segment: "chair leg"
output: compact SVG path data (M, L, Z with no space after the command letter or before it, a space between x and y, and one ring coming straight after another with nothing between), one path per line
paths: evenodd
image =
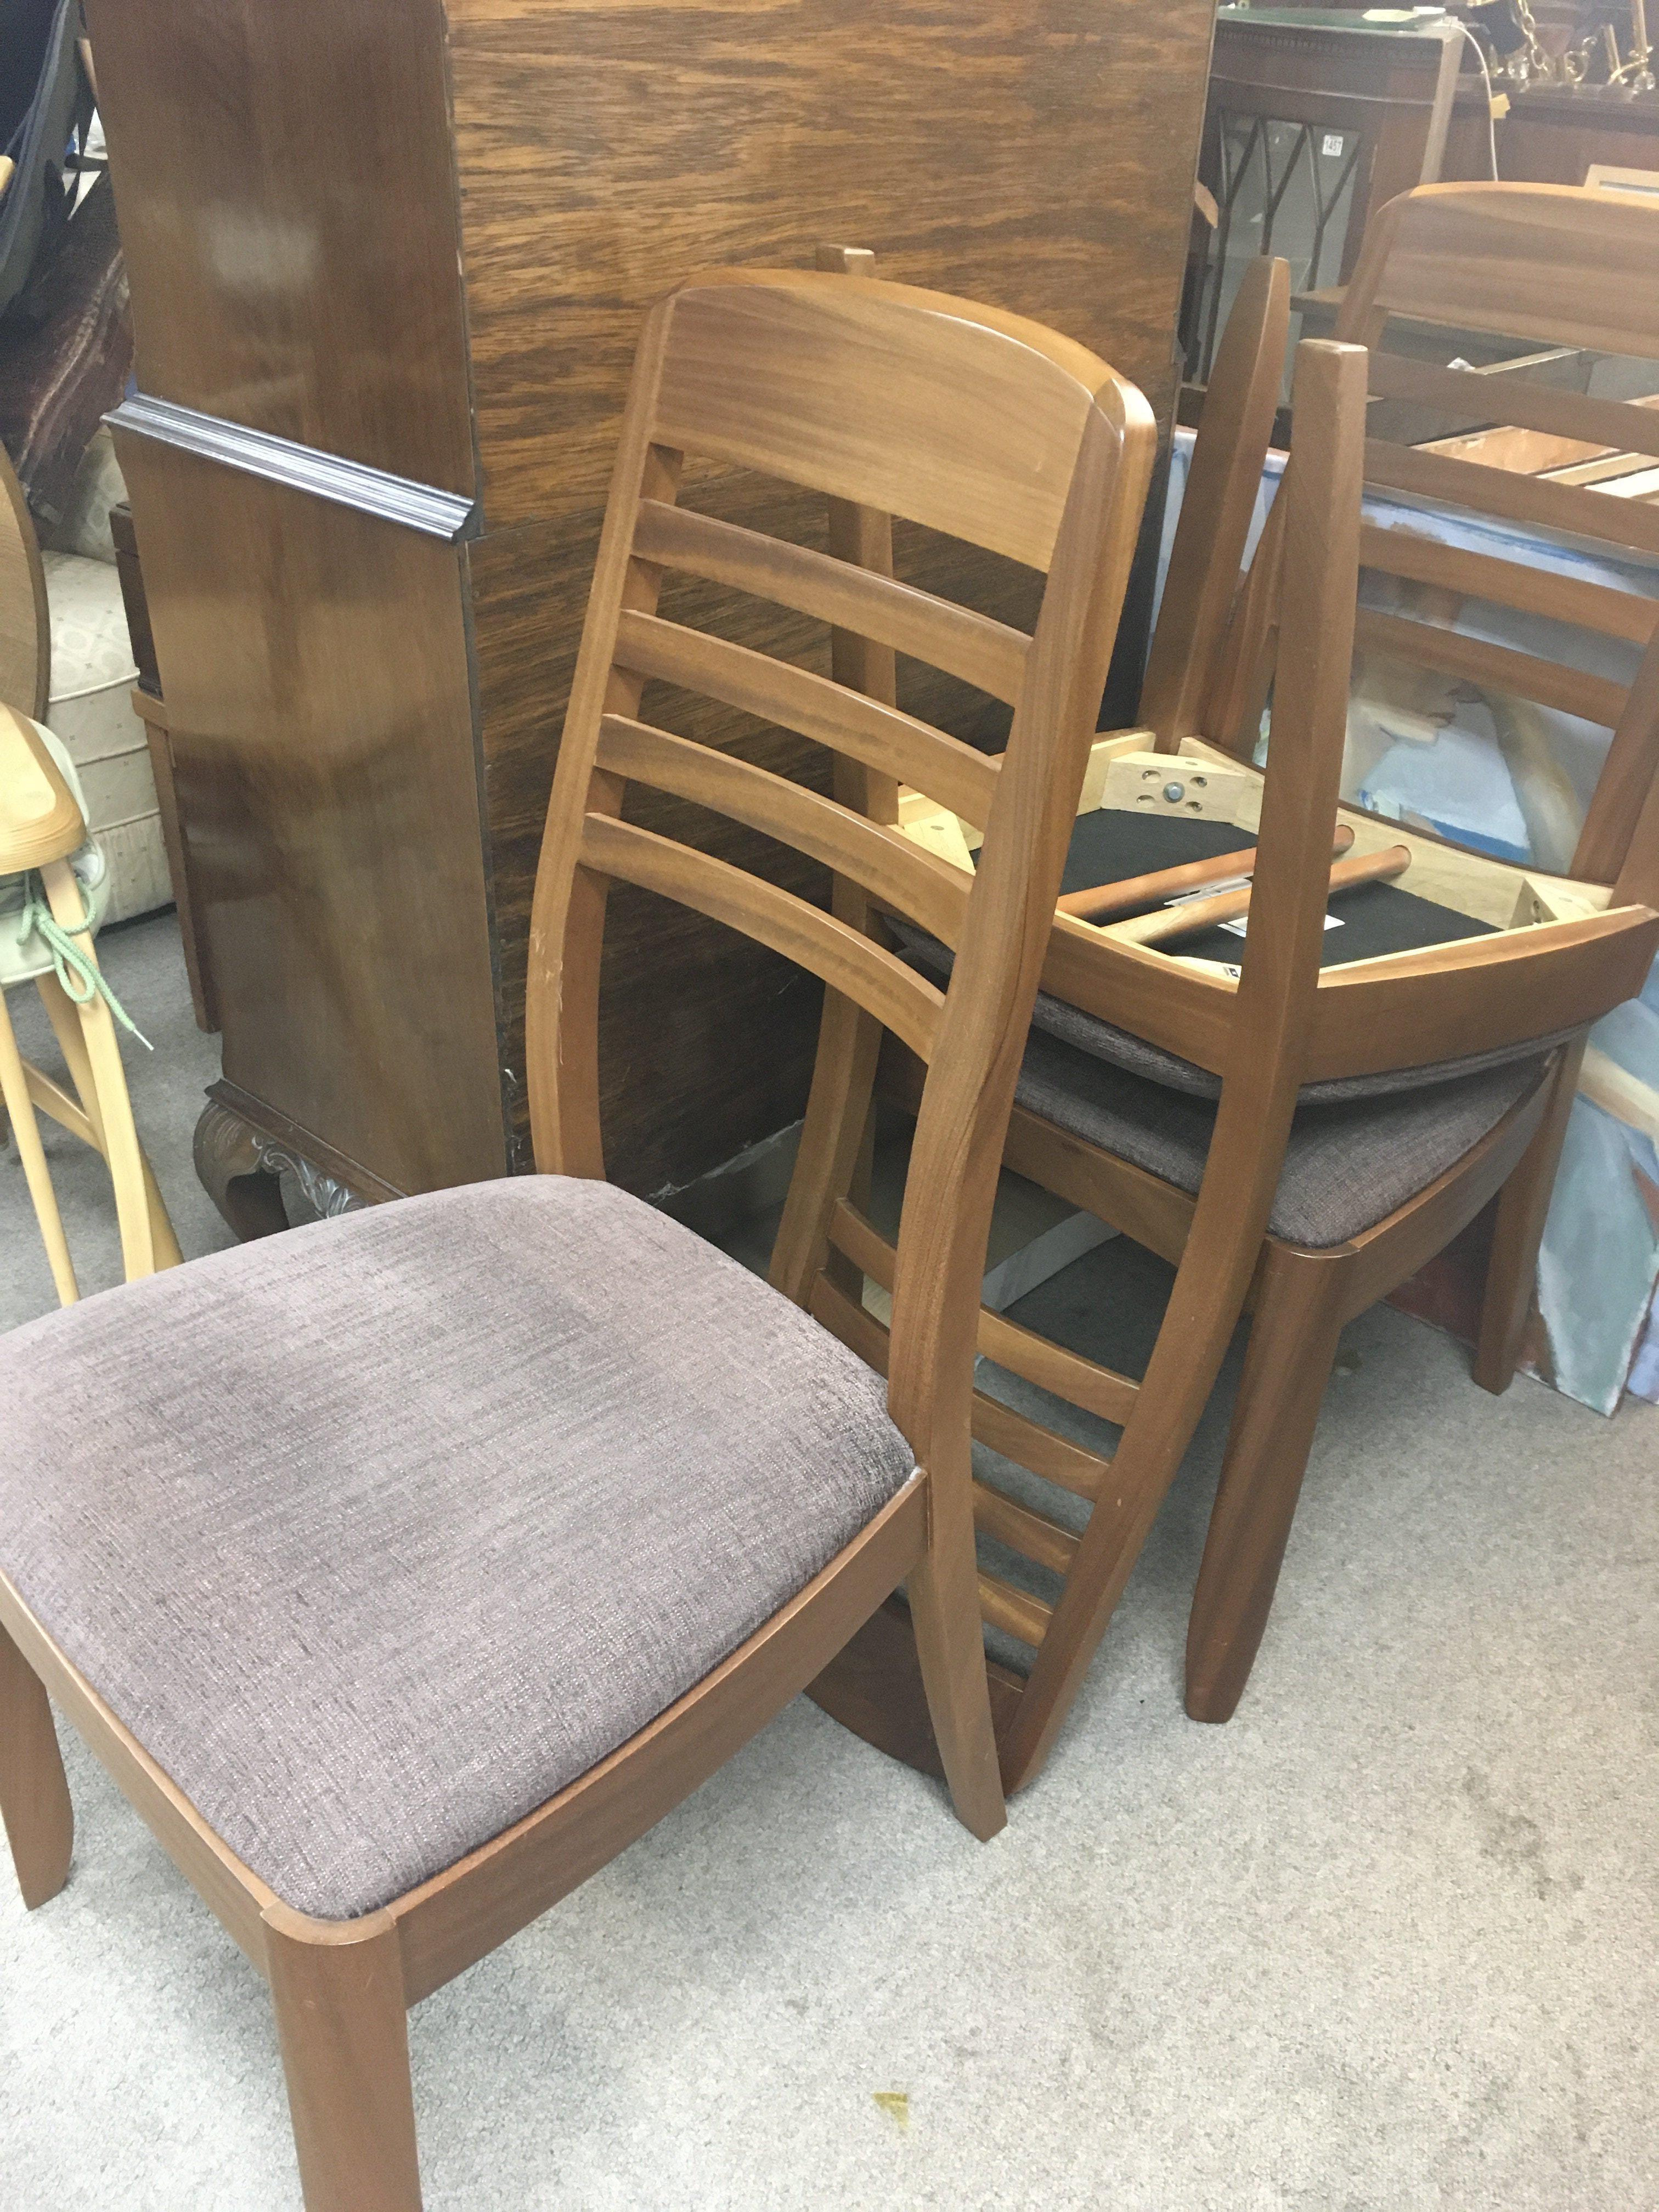
M70 999L54 975L50 974L37 979L37 987L70 1077L93 1130L97 1150L109 1161L106 1118L83 1034L83 1010ZM154 1173L133 1126L132 1138L143 1186L155 1267L165 1268L180 1264L182 1255ZM115 1069L120 1082L115 1112L127 1122L132 1121L131 1101L117 1048Z
M969 1480L965 1473L958 1484L932 1486L932 1534L927 1553L907 1581L907 1594L928 1709L941 1761L957 1816L980 1840L988 1840L1006 1825L1006 1810L989 1699ZM951 1498L961 1498L961 1510L952 1510Z
M66 1306L77 1301L78 1289L55 1194L40 1140L37 1118L27 1091L27 1078L3 996L0 992L0 1091L15 1135L26 1181L32 1199L60 1304Z
M1246 1683L1267 1623L1340 1329L1340 1308L1330 1263L1289 1259L1269 1245L1189 1621L1186 1666L1186 1710L1194 1719L1223 1723L1233 1715Z
M420 2212L421 2194L407 2037L407 2012L397 1930L390 1916L382 1912L327 1929L277 1904L264 1912L268 1965L307 2212Z
M0 1809L25 1905L33 1911L56 1895L67 1881L73 1844L73 1812L50 1705L45 1687L3 1626L0 1626Z
M825 995L817 1053L797 1159L774 1248L769 1273L772 1285L804 1307L829 1254L827 1230L836 1203L850 1190L858 1172L870 1115L882 1030L855 1003L830 990Z
M1500 1192L1483 1297L1479 1339L1473 1370L1475 1382L1495 1395L1506 1390L1517 1368L1535 1283L1539 1252L1584 1049L1583 1041L1563 1052L1550 1099L1531 1142Z

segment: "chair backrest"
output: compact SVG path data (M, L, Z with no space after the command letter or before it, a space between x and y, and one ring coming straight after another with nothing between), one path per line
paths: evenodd
M0 702L37 722L45 717L50 687L50 621L43 565L33 524L20 483L9 457L0 449Z
M1659 764L1659 599L1606 581L1561 574L1522 542L1527 532L1558 532L1659 562L1659 404L1593 396L1562 382L1577 349L1655 365L1648 382L1659 388L1659 204L1564 185L1468 184L1424 186L1391 201L1371 222L1340 313L1338 334L1370 347L1372 402L1395 405L1412 424L1412 443L1374 435L1366 445L1367 485L1519 527L1502 556L1443 544L1424 531L1365 526L1361 563L1402 586L1399 609L1362 608L1357 632L1359 647L1506 698L1527 701L1611 729L1611 745L1573 848L1545 865L1651 903L1659 891L1659 854L1632 841ZM1642 649L1633 682L1590 672L1555 656L1462 635L1431 617L1468 597ZM1514 341L1513 356L1473 370L1425 356L1425 324ZM1393 349L1400 323L1415 325L1415 351ZM1570 837L1577 809L1561 779Z
M695 908L780 951L904 1041L929 1066L899 1240L889 1401L925 1465L945 1393L966 1411L987 1231L1007 1116L1150 472L1155 426L1141 394L1084 349L1035 325L937 294L837 275L732 270L695 277L653 309L638 352L547 820L532 919L526 1057L537 1166L544 1170L601 1176L597 992L607 886L622 879ZM990 549L1048 575L1033 635L824 554L676 506L682 461L692 456L739 466ZM847 683L660 617L655 610L665 569L783 605L945 670L1013 707L1008 749L994 759ZM641 782L757 830L951 945L958 957L944 994L887 950L878 918L860 925L690 845L623 819L629 784ZM852 768L834 798L639 719L647 680L808 737ZM900 782L957 811L986 831L977 872L966 876L889 827Z

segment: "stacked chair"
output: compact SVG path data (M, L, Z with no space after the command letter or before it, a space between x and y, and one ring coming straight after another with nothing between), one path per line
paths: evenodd
M1007 1164L1176 1266L1153 1354L1139 1379L1115 1373L987 1311L979 1340L986 1358L1122 1431L1115 1452L1091 1449L981 1391L972 1413L977 1440L1033 1477L1016 1494L985 1473L974 1492L981 1532L1024 1566L980 1577L1005 1789L1022 1787L1049 1751L1203 1409L1235 1327L1248 1310L1251 1337L1189 1625L1186 1704L1194 1717L1224 1721L1236 1709L1265 1626L1340 1328L1429 1260L1498 1195L1476 1379L1499 1390L1513 1375L1562 1133L1587 1026L1640 989L1659 941L1659 663L1651 602L1447 550L1409 532L1360 530L1362 480L1631 544L1658 544L1652 507L1365 441L1368 392L1410 389L1477 422L1492 405L1603 450L1659 451L1652 411L1516 384L1498 402L1463 372L1389 364L1344 341L1298 349L1291 459L1246 583L1237 574L1278 391L1282 280L1264 264L1235 317L1206 409L1148 679L1149 728L1101 741L1085 787L1008 1138ZM1396 616L1358 615L1370 638L1559 703L1616 726L1570 878L1514 866L1338 805L1361 565L1573 618L1647 647L1629 690ZM1659 210L1632 204L1613 243L1596 247L1571 210L1541 231L1495 187L1417 192L1386 210L1350 290L1340 329L1376 343L1388 313L1513 330L1628 354L1656 351L1652 293L1631 274L1659 264ZM899 1755L932 1761L902 1615L888 1607L814 1689L829 1710ZM880 1325L837 1267L884 1283L892 1263L848 1183L825 1180L816 1201L821 1243L787 1287L879 1364ZM907 931L907 951L927 973L948 973L948 954ZM1264 773L1254 758L1270 691L1271 736ZM817 1158L850 1158L812 1127ZM945 850L938 822L911 821Z
M67 1879L72 1821L48 1691L272 1988L308 2212L413 2212L420 2198L404 2014L606 1863L744 1743L905 1582L934 1733L958 1816L981 1838L1005 1819L975 1596L968 1427L981 1274L1007 1118L1151 469L1155 429L1141 395L1083 349L1034 325L936 295L835 276L731 272L690 281L653 311L641 338L550 809L532 923L528 1066L538 1175L426 1195L239 1248L33 1323L0 1340L0 1803L27 1902L42 1905ZM633 884L728 923L824 979L830 998L818 1076L887 1028L925 1063L912 1188L896 1251L889 1385L766 1284L604 1179L596 1042L600 943L611 883ZM1042 573L1042 610L1028 637L927 593L676 503L684 457L760 471L853 510L891 512ZM1007 750L991 759L854 687L658 613L665 571L799 612L969 678L993 673L1014 708ZM647 684L764 717L817 741L836 762L835 798L641 719ZM720 817L834 871L834 913L624 811L631 786L682 802L665 823ZM964 876L882 819L902 782L982 830L977 872ZM904 915L955 952L947 988L920 975L872 934L876 908Z

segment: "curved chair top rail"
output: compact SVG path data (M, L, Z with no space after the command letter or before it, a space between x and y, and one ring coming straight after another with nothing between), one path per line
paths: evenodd
M0 877L40 867L73 854L85 839L86 829L82 811L62 773L29 720L9 704L0 703Z
M833 994L901 1037L930 1065L900 1246L891 1403L924 1464L939 1359L970 1370L980 1270L1005 1125L1150 474L1155 426L1139 392L1087 351L1041 327L941 295L840 275L738 270L695 276L652 310L640 343L549 811L532 918L526 1053L537 1164L544 1170L602 1176L598 1054L599 968L607 890L617 879L652 890L738 929L821 977ZM898 515L1047 573L1032 635L838 558L677 506L682 463L689 457L737 465L840 501ZM659 591L669 568L787 607L984 684L1015 709L1007 750L995 760L851 684L659 615ZM736 821L831 868L839 889L830 913L755 872L624 818L629 784L643 783ZM833 797L653 722L641 709L647 684L793 732L827 749L835 765ZM921 850L892 827L901 782L959 809L986 831L979 869L970 878ZM939 932L959 956L944 994L897 958L857 899L868 898Z

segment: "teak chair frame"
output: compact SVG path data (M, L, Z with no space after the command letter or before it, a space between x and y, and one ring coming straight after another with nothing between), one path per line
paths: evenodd
M1059 915L1042 977L1044 988L1222 1077L1216 1132L1197 1198L1016 1106L1006 1145L1006 1164L1175 1262L1178 1274L1151 1364L1139 1385L987 1313L981 1351L1027 1379L1124 1428L1115 1456L1091 1453L985 1395L975 1406L980 1441L1094 1505L1083 1536L981 1485L975 1504L986 1530L1065 1579L1053 1607L994 1576L981 1577L986 1621L1036 1650L1030 1675L990 1662L1005 1787L1012 1793L1040 1771L1192 1434L1240 1312L1254 1307L1251 1343L1188 1633L1188 1708L1195 1718L1225 1719L1236 1706L1264 1625L1340 1328L1407 1277L1504 1189L1488 1281L1479 1379L1500 1389L1513 1372L1580 1045L1569 1045L1526 1097L1454 1170L1347 1246L1302 1251L1265 1235L1297 1091L1308 1081L1418 1066L1582 1028L1640 988L1659 933L1659 799L1648 791L1614 884L1557 880L1486 860L1337 805L1358 567L1367 356L1343 343L1298 351L1295 447L1268 532L1218 649L1213 628L1198 643L1201 705L1173 709L1161 693L1162 728L1104 739L1097 748L1082 804L1163 808L1262 828L1241 975L1135 943L1133 922L1097 927ZM1352 829L1358 854L1405 846L1409 886L1497 926L1494 934L1329 969L1295 969L1267 1020L1254 1012L1276 969L1286 911L1322 917L1334 822ZM889 1610L814 1690L830 1710L900 1755L932 1763L902 1630ZM1235 393L1233 416L1261 446L1243 455L1232 438L1206 456L1209 483L1235 483L1231 522L1241 540L1267 441L1261 405L1278 372L1263 345L1244 357L1249 393ZM1271 766L1265 777L1248 762L1255 721L1234 720L1231 750L1195 736L1219 711L1265 699L1262 663L1277 671ZM872 1231L837 1200L840 1249L878 1281L885 1263ZM1200 577L1181 605L1226 606L1225 586ZM1267 835L1270 817L1300 803L1300 842ZM848 1317L867 1357L882 1356L869 1316Z
M414 2212L420 2198L405 2012L547 1909L688 1795L803 1687L895 1588L908 1582L938 1741L958 1814L981 1838L1005 1820L975 1603L968 1424L979 1283L1006 1121L1152 460L1156 431L1140 393L1085 350L1036 325L929 292L741 270L693 278L652 310L640 343L549 811L532 918L527 1067L539 1170L601 1177L597 981L609 884L640 884L736 927L823 977L828 990L817 1085L888 1025L931 1063L918 1135L919 1175L900 1235L890 1407L919 1469L896 1497L793 1601L649 1726L534 1813L387 1906L343 1923L312 1919L276 1899L197 1814L0 1577L0 1802L27 1903L52 1896L67 1876L72 1819L46 1697L49 1690L272 1988L308 2212ZM831 498L837 533L850 507L873 503L1048 573L1041 613L1030 638L931 595L675 504L684 455L750 467ZM873 696L658 617L661 578L669 568L808 613L951 670L994 665L1015 706L1008 750L988 759ZM651 677L811 736L836 756L836 799L637 719ZM829 865L836 887L832 914L701 850L624 819L630 781L696 802ZM969 811L985 829L984 860L972 885L883 820L899 776ZM875 908L884 903L946 933L960 957L943 994L887 951Z

